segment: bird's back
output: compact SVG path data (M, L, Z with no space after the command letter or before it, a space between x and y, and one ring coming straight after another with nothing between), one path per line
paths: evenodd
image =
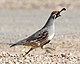
M40 30L36 32L32 35L27 38L21 40L11 46L12 47L16 45L23 45L27 46L40 47L41 46L48 41L48 33L47 28L43 28L45 29L40 29Z

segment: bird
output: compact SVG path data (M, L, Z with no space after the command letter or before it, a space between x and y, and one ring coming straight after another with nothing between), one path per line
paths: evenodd
M28 46L32 47L26 52L24 56L34 49L39 48L37 47L41 47L43 50L43 46L47 44L51 41L55 34L55 19L61 16L60 14L61 12L66 10L66 8L62 8L60 11L56 10L52 11L47 21L44 26L33 34L28 37L18 41L18 42L15 43L10 46L11 47L19 45Z

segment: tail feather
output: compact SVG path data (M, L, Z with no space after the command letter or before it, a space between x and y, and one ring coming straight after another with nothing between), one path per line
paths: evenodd
M18 44L14 44L9 47L17 46L16 45Z
M14 47L13 46L24 44L22 42L22 40L19 41L11 45L10 47Z
M13 43L10 47L16 46L17 45L21 45L25 43L26 41L26 39L26 38L19 41L17 41L14 45Z

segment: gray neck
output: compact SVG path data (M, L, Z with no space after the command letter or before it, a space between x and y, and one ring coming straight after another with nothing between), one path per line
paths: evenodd
M53 37L55 33L55 23L54 19L55 21L55 16L53 16L51 15L46 23L43 28L44 29L48 31L48 38L50 41Z
M54 26L53 25L55 21L54 22L55 17L51 15L46 23L43 28L47 27L48 29L50 26Z

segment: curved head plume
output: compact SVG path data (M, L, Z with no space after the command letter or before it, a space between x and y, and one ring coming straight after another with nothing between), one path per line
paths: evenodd
M62 15L60 15L61 12L66 10L66 8L62 8L59 12L58 10L52 11L51 15L54 16L52 15L56 15L55 19L56 18L58 17Z

